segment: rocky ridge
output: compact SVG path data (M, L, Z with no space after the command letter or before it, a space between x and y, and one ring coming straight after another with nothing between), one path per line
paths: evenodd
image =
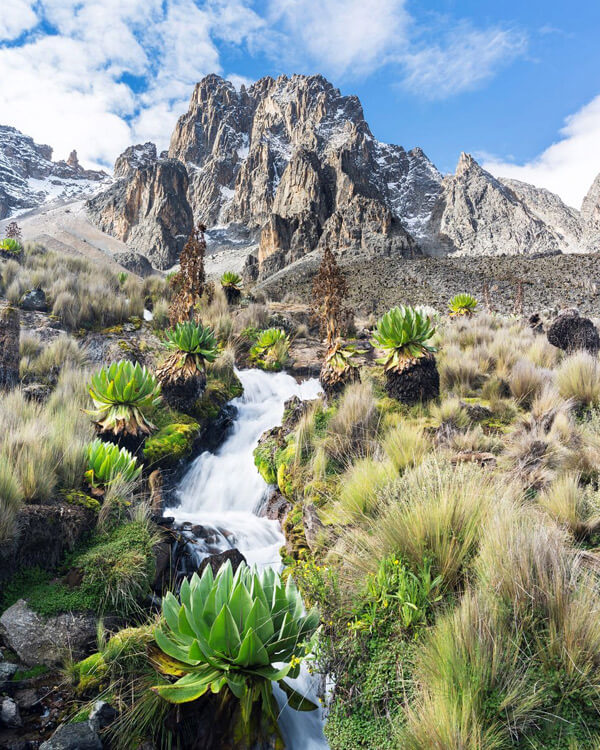
M67 161L52 162L52 148L47 145L36 144L33 139L12 127L0 125L0 220L23 210L35 208L46 202L58 199L64 201L72 200L89 195L97 191L103 182L109 180L109 176L103 171L85 170L79 163L76 151L72 151Z
M192 228L193 220L192 211L187 199L189 181L186 167L179 160L158 157L153 143L129 147L117 160L115 166L115 180L109 188L91 198L87 204L89 216L102 231L126 243L130 251L146 256L155 268L166 269L177 263L178 257Z
M187 112L178 119L168 151L158 155L154 143L131 146L116 160L113 184L88 202L88 218L104 232L127 244L128 250L145 255L156 268L165 269L176 263L184 240L194 221L208 225L208 253L222 253L239 269L246 258L245 271L249 278L263 280L327 245L356 259L521 255L595 252L600 245L600 177L595 181L580 211L565 205L557 195L520 181L494 178L468 154L461 155L454 175L443 176L420 148L407 149L378 141L371 132L358 97L344 96L321 75L267 77L239 90L218 75L208 75L196 85Z

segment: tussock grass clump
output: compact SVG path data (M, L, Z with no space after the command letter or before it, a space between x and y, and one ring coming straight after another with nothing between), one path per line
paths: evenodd
M442 358L439 364L440 380L441 386L444 391L465 395L474 391L481 387L485 381L486 373L479 361L472 354L466 353L457 347L453 346L444 349Z
M82 368L86 365L87 359L86 353L71 336L62 333L45 346L39 341L36 349L36 338L31 335L21 340L20 376L24 380L55 378L62 368L69 367Z
M82 409L87 400L85 390L85 372L67 367L59 377L56 388L44 405L27 400L19 389L0 395L0 459L8 462L19 487L22 500L26 502L48 502L59 488L70 489L78 488L81 484L86 461L84 448L94 432Z
M583 540L600 530L600 498L597 491L590 487L581 487L580 478L577 474L565 474L556 478L552 484L538 495L537 503L544 510L559 524L569 530L577 540Z
M478 453L501 453L503 446L503 442L498 436L491 434L486 434L480 425L477 425L463 432L456 432L451 435L449 441L449 446L454 450L460 453L469 453L473 452Z
M382 443L383 450L387 458L391 463L397 473L401 473L413 466L420 464L432 447L431 443L421 426L404 422L390 429L383 438Z
M7 457L0 454L0 543L10 538L14 531L14 525L17 513L24 498L22 490L17 477Z
M383 557L394 554L405 560L413 571L419 571L425 559L431 562L433 576L442 576L442 585L445 590L455 590L461 586L468 566L478 549L482 527L499 492L488 475L473 465L455 467L433 457L417 467L406 472L403 477L381 491L381 509L366 533L360 534L351 544L355 543L360 555L354 557L352 565L369 570Z
M542 391L547 386L551 383L552 377L552 373L536 366L526 359L520 359L514 365L508 379L508 382L512 396L516 399L519 404L525 407L530 406L533 401Z
M365 457L357 460L341 477L339 500L334 509L333 515L335 519L341 522L347 522L353 520L360 520L360 516L372 516L379 504L379 491L395 479L397 474L390 462L383 462L370 457Z
M562 398L571 399L580 406L592 406L600 404L600 366L598 358L584 351L578 351L563 360L557 371L557 385Z
M467 750L498 750L512 746L512 735L522 731L539 717L541 708L540 693L533 690L524 668L519 662L519 644L513 633L499 621L493 609L474 593L467 593L457 609L440 620L427 639L417 663L416 678L422 689L408 712L408 727L402 734L400 747L410 750L446 750L451 747Z
M460 399L454 397L450 397L442 400L439 404L435 404L430 407L430 415L434 423L442 432L447 433L457 430L465 430L470 424L470 419L467 411Z
M525 357L535 365L542 368L549 369L553 369L559 364L562 354L561 350L551 345L545 336L536 336L534 340L525 353Z
M69 329L108 327L125 322L133 316L142 317L144 306L143 282L130 274L124 284L120 283L118 274L112 271L109 267L79 256L61 254L36 246L30 246L25 249L23 264L15 268L13 260L3 264L2 282L7 298L16 305L25 291L40 287L46 294L52 313Z
M329 455L336 460L341 462L348 461L355 457L363 457L373 453L375 449L374 439L376 435L379 419L375 398L370 383L354 383L347 386L341 398L336 412L328 423L325 447Z

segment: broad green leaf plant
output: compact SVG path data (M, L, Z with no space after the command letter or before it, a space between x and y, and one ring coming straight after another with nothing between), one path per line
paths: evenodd
M178 678L171 684L157 686L152 689L170 703L184 703L198 699L209 691L216 694L227 687L240 702L242 721L248 724L255 701L260 701L262 709L275 723L279 712L272 690L272 683L277 682L287 694L290 706L298 710L310 710L317 708L285 682L285 677L298 677L301 662L312 650L317 632L318 616L315 610L305 613L301 597L291 577L283 584L275 570L267 569L260 573L242 563L234 574L229 560L221 567L215 577L209 565L200 578L197 574L182 583L179 600L170 592L163 599L164 624L156 628L154 636L159 650L155 664L162 673Z
M383 365L386 372L395 371L399 372L412 362L437 350L429 342L436 330L430 318L414 308L406 306L400 306L392 309L381 317L374 331L371 343L384 352L384 356L378 360Z

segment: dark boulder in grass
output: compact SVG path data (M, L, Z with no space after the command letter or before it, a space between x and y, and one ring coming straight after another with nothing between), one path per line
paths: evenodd
M18 309L8 306L0 307L0 390L5 389L9 390L17 386L19 382L20 346L20 317Z
M440 380L435 358L431 356L422 356L407 366L400 372L391 370L386 373L386 391L389 396L404 404L411 405L421 402L425 403L439 396L440 388Z
M569 353L584 349L595 356L600 349L600 336L596 327L589 318L581 317L577 309L571 309L562 312L549 327L547 333L548 341L554 346Z
M44 291L38 288L39 289L32 289L25 292L21 297L19 301L19 307L25 311L44 312L48 310L46 295Z
M131 251L127 251L113 254L114 260L129 271L144 278L153 274L154 270L149 260L143 255L139 253Z

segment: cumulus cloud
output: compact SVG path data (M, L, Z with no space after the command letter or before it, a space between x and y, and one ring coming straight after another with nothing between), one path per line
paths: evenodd
M220 47L243 49L248 54L260 53L275 59L277 68L317 70L331 76L347 78L367 75L385 65L394 66L392 76L405 79L405 86L423 95L448 96L476 85L518 54L519 42L513 33L500 30L479 31L463 27L448 35L443 45L415 41L424 33L407 11L405 0L266 0L259 14L251 0L93 0L0 0L0 106L5 122L54 147L57 157L65 157L72 148L77 148L82 163L110 165L121 150L133 141L151 139L164 149L177 116L186 109L193 85L206 73L224 73ZM236 86L249 81L242 70L228 70Z
M356 74L360 75L368 73L384 64L398 47L406 42L407 29L411 19L405 8L404 0L322 0L318 2L311 0L274 0L270 7L269 15L273 23L281 24L283 31L296 40L294 47L324 70L334 75Z
M430 99L443 99L455 94L474 89L525 52L527 47L527 37L522 31L493 27L481 30L472 28L468 23L462 23L446 35L442 44L430 44L413 52L409 52L401 58L405 71L403 86Z
M10 40L20 36L25 31L31 28L37 24L37 17L33 9L36 0L2 0L0 7L0 40Z
M597 96L581 109L567 118L564 126L560 132L560 138L530 162L519 164L499 158L489 157L484 161L483 166L494 175L501 177L510 177L544 187L558 194L569 205L579 208L585 194L600 171L600 96Z

